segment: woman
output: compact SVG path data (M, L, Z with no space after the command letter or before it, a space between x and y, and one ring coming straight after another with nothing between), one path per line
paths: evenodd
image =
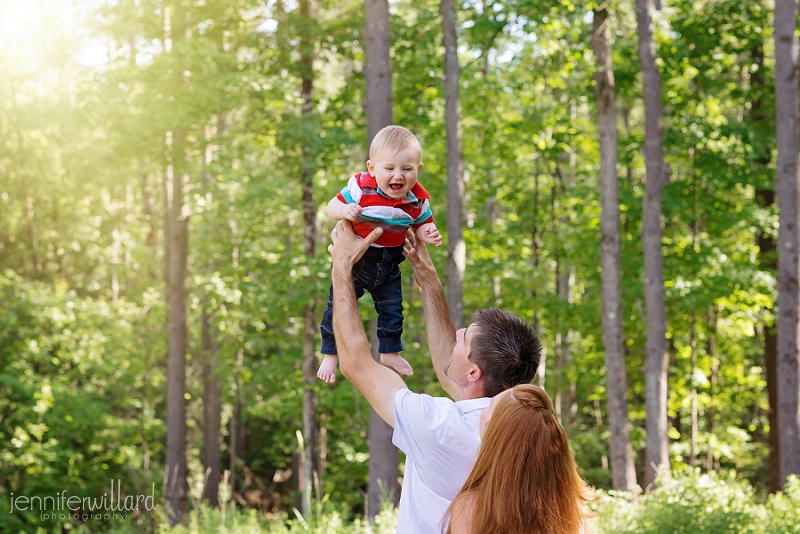
M478 457L470 475L449 509L444 521L449 523L446 533L453 534L578 534L587 515L583 510L583 503L595 498L576 470L564 431L554 414L551 401L545 391L537 386L527 384L517 386L494 397L490 405L482 412L480 429L482 443Z

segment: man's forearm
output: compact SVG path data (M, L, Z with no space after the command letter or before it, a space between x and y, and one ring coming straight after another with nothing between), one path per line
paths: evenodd
M335 264L332 273L333 295L333 324L341 371L365 397L376 412L391 426L395 425L393 402L394 394L405 385L401 378L391 370L379 364L373 360L369 345L358 310L350 270Z
M367 342L360 319L352 278L352 271L335 264L332 269L333 305L335 311L333 315L333 324L336 337L345 340L353 340L360 335Z
M421 285L423 297L423 306L426 324L428 344L434 368L441 385L454 400L460 400L460 392L453 381L445 375L444 368L450 359L456 339L456 330L451 318L441 282L437 276L427 278Z
M427 328L428 345L433 365L440 383L447 393L455 400L460 400L461 394L457 385L445 375L444 369L451 357L456 338L454 325L451 318L440 279L424 243L412 234L406 237L405 252L412 264L415 278L422 291L423 297L423 306Z

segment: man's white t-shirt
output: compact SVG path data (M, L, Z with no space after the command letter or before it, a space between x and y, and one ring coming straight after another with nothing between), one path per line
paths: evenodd
M490 403L490 397L455 402L447 398L412 393L409 389L401 389L394 396L395 424L392 443L406 454L406 464L398 515L397 534L441 534L444 514L466 480L475 462L481 441L479 436L480 414Z

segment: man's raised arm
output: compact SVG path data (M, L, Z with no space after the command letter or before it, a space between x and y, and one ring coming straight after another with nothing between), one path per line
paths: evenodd
M422 290L423 298L423 306L427 333L428 345L433 365L439 381L443 388L450 396L455 401L461 400L462 394L457 385L446 375L444 370L451 357L456 340L456 330L450 315L442 285L425 244L409 232L405 244L405 253L412 264L415 279Z
M332 233L333 244L330 248L333 258L332 274L333 296L333 325L341 371L365 397L373 408L390 426L394 427L394 396L397 391L406 387L402 379L393 371L379 364L373 359L358 309L352 278L352 267L370 246L382 233L382 229L375 229L367 238L362 240L357 237L348 221L340 221Z

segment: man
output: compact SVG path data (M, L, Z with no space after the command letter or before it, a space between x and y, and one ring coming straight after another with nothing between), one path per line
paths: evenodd
M540 361L541 345L531 327L517 317L498 310L485 310L476 314L476 320L466 328L456 331L448 311L441 283L424 244L417 244L411 235L406 242L405 252L412 264L415 278L422 290L429 349L437 377L451 399L411 393L397 374L373 360L358 310L351 275L352 267L382 232L378 227L365 239L358 239L348 221L340 221L332 234L332 246L333 326L337 341L341 371L365 397L376 412L394 429L393 442L407 457L396 532L403 534L438 534L442 532L442 517L470 473L480 445L479 429L481 412L489 405L491 397L514 385L531 382Z

